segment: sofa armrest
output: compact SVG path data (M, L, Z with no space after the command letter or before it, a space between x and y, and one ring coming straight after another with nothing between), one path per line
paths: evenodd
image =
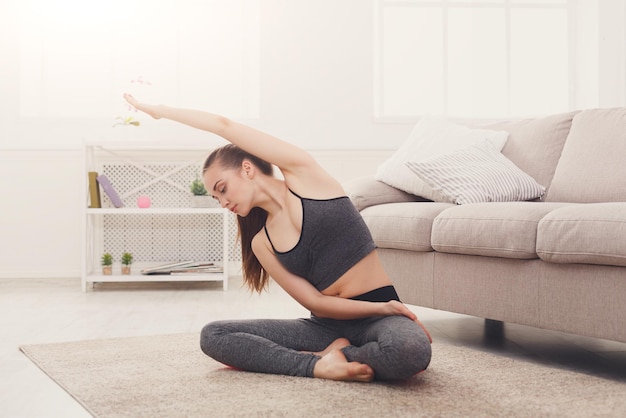
M371 206L388 203L409 202L430 201L430 200L407 193L374 179L374 176L367 176L354 179L343 183L344 188L348 196L359 211Z

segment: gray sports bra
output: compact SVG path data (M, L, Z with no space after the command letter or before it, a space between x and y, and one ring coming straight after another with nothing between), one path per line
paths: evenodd
M275 249L266 227L265 232L277 258L287 270L308 280L320 291L326 289L354 265L374 250L376 246L362 217L348 197L346 196L323 200L304 198L289 190L302 201L302 225L300 238L298 242L290 251L280 252Z

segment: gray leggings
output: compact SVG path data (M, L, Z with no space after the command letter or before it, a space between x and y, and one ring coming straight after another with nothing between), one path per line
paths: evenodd
M374 317L355 320L335 320L312 316L305 319L281 320L275 319L219 321L207 324L202 330L200 344L204 353L222 363L243 370L255 372L309 377L313 377L313 369L320 356L302 351L318 352L323 350L335 340L341 337L347 338L352 345L341 349L348 360L367 364L374 370L375 379L384 380L406 379L423 370L428 366L431 358L431 345L425 332L418 324L403 316Z

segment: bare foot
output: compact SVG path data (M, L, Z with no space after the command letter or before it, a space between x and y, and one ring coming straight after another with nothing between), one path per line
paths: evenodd
M369 366L365 364L356 362L348 362L343 352L339 349L333 349L322 357L314 366L313 377L343 381L352 381L369 382L373 380L374 374L373 369Z
M327 346L324 350L315 352L313 351L302 351L300 352L314 354L319 356L322 357L330 352L335 349L340 349L350 345L351 344L348 339L341 337L332 342L329 346Z
M322 351L316 352L311 352L321 357L322 357L327 354L336 349L340 349L350 345L350 343L348 339L344 338L338 338Z

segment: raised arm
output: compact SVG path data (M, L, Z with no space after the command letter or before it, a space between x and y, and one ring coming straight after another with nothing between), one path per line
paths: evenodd
M218 135L248 152L277 166L283 171L298 171L302 166L306 167L315 164L314 159L301 148L256 129L234 121L223 116L200 110L171 107L164 105L155 105L142 103L129 94L124 94L124 99L132 106L156 119L163 118L177 122Z

